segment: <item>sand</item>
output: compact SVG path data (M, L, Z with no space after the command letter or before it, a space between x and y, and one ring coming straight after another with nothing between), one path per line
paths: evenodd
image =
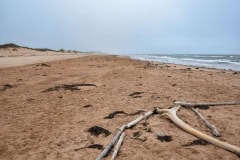
M20 47L18 48L0 48L0 68L4 68L8 67L19 66L30 64L45 62L49 62L51 61L67 59L79 57L84 56L84 54L77 54L72 52L70 53L61 52L49 51L40 51L24 48Z
M71 59L40 63L8 68L0 68L0 144L0 159L8 160L12 159L19 160L65 159L78 160L87 160L94 159L102 151L95 148L85 148L94 144L106 146L110 141L120 126L138 117L139 114L133 115L119 114L109 120L103 118L115 111L123 111L130 114L140 110L148 111L156 107L168 108L173 105L174 100L197 102L211 102L240 100L240 74L229 71L164 64L151 64L143 61L133 60L125 57L92 55ZM204 145L186 145L197 139L174 125L165 117L154 115L127 131L117 160L126 160L189 159L239 159L236 155L225 150L210 144ZM205 117L218 128L221 134L219 139L240 147L240 106L232 106L211 107L206 110L199 110ZM194 114L191 110L181 109L178 113L179 117L195 128L200 130L211 136L209 131ZM112 134L95 136L90 134L88 130L96 125L107 130ZM162 142L158 140L153 132L172 136L172 142ZM130 96L133 92L143 92L138 95Z

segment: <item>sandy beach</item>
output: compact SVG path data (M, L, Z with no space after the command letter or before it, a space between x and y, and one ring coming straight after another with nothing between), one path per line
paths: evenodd
M0 59L0 127L0 160L49 160L55 159L88 160L95 159L105 145L109 143L120 126L137 118L142 112L153 110L154 107L169 108L175 100L194 102L219 102L240 100L240 73L231 71L165 64L161 63L155 64L144 61L134 60L128 58L108 55L87 55L75 58L78 55L58 55L48 54L48 56L55 56L60 58L45 62L49 57L45 54L46 60L34 55L35 59L25 63L23 54L12 56L7 55L0 50L3 55ZM126 135L117 160L156 160L161 159L165 160L174 159L182 160L189 159L193 160L206 159L240 159L234 154L211 144L199 145L194 145L193 141L198 139L175 126L167 117L161 117L157 114L141 122L133 128L126 130ZM211 107L200 111L207 119L219 129L221 135L218 139L240 147L240 105L232 106ZM178 113L179 117L193 127L211 136L210 131L196 116L190 109L182 108ZM89 132L95 125L107 130L106 134L93 135ZM172 136L172 141L160 141L154 133ZM105 117L116 111L122 112L111 119ZM11 62L3 58L15 58L19 60ZM88 147L94 145L99 147ZM23 62L19 64L21 58Z

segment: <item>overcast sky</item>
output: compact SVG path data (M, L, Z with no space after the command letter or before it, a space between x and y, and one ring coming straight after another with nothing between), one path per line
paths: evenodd
M61 48L88 51L99 51L117 53L163 53L186 54L190 53L217 54L240 54L240 0L66 0L0 0L0 44L12 42L21 45L38 48L43 47L57 49Z

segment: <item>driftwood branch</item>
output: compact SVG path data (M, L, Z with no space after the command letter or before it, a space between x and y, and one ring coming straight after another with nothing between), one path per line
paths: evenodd
M115 160L116 157L119 151L121 145L123 141L123 139L125 135L125 133L123 132L120 137L114 149L114 150L111 160Z
M210 128L213 135L214 136L219 137L220 135L220 134L217 129L214 125L210 124L210 122L208 122L198 110L199 109L197 109L193 107L191 107L192 111L203 121L206 126L206 127Z
M232 105L240 105L240 101L225 102L213 103L194 103L186 102L178 101L173 102L177 105L180 105L184 107L196 107L201 106L199 107L208 106L217 106Z
M179 118L176 113L177 111L181 106L176 106L170 109L157 109L157 112L168 116L177 126L181 128L185 131L197 137L215 145L222 148L237 154L239 155L240 153L240 148L236 146L229 144L207 135L193 128L184 122L180 119Z
M147 112L140 116L136 119L135 120L130 122L126 125L128 129L129 128L130 128L134 126L138 123L144 119L148 118L150 116L155 113L155 110Z
M112 140L106 147L98 156L96 159L97 160L102 160L109 152L115 144L119 138L120 136L126 128L130 128L137 124L138 123L142 120L147 118L151 115L155 113L155 110L147 112L140 116L136 119L135 120L128 123L129 124L124 125L118 129L118 131Z

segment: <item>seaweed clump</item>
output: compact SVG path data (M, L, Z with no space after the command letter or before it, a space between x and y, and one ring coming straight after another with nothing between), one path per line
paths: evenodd
M168 135L157 135L157 139L161 141L162 142L168 142L172 141L172 136Z
M111 132L101 127L97 126L94 126L90 128L89 127L88 131L91 135L98 136L101 134L102 134L106 137L110 135L111 133Z
M49 88L43 91L42 92L44 93L54 91L58 91L63 89L64 90L68 90L73 91L80 90L80 87L91 86L97 87L96 86L95 84L73 84L69 85L67 84L63 84L65 85L61 85Z
M107 116L103 118L106 119L110 119L114 118L117 114L122 114L127 115L129 114L123 111L115 111L111 113Z
M203 145L206 145L210 143L206 141L201 139L196 139L198 140L193 140L193 141L182 146L188 147L187 146Z

